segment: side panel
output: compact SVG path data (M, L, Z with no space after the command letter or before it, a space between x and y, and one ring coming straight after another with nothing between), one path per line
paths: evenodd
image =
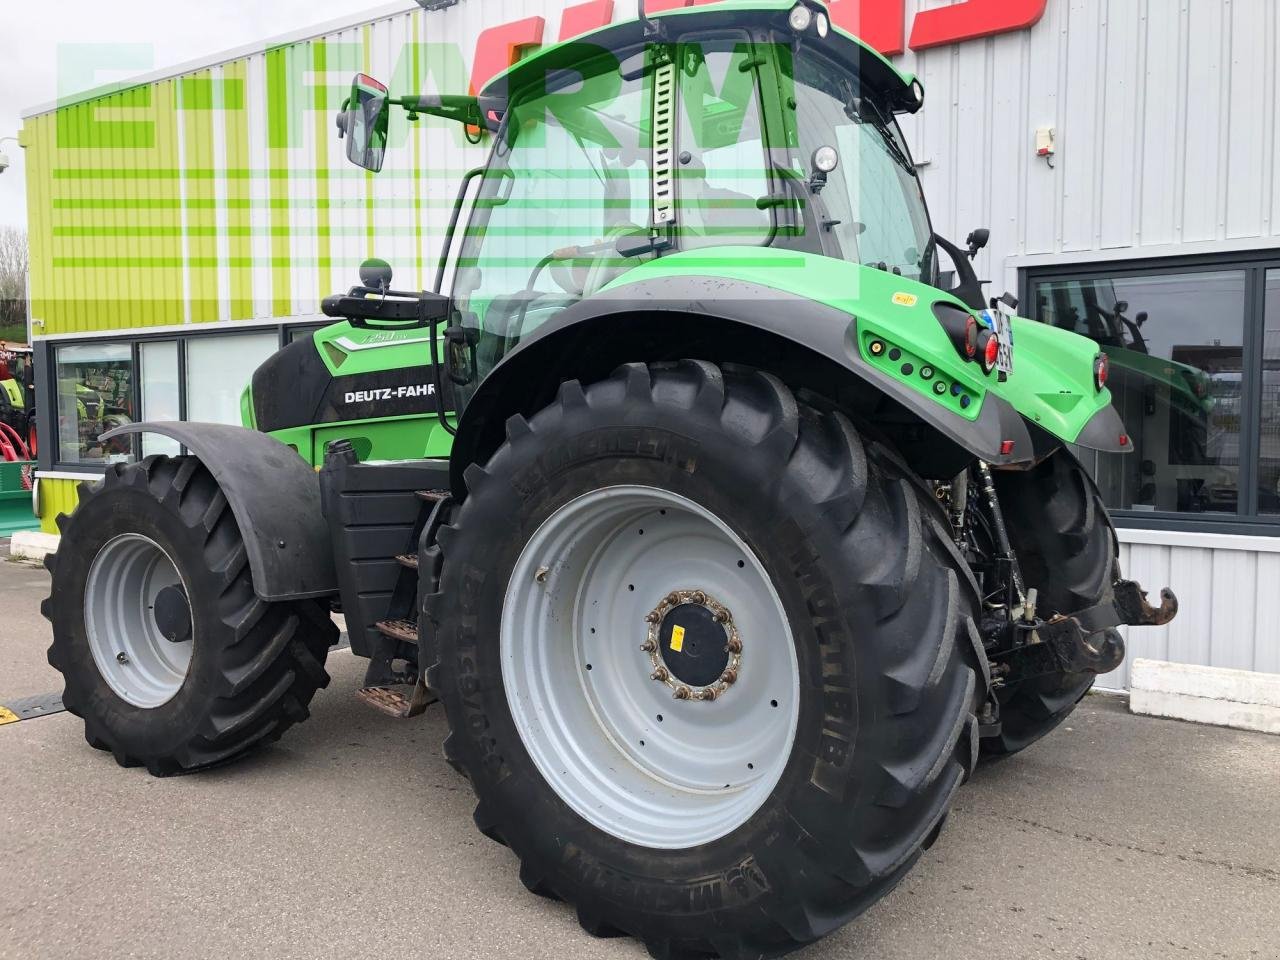
M364 464L338 452L330 456L319 474L323 506L339 576L341 599L353 652L377 660L388 660L395 654L395 642L378 631L373 624L386 618L403 569L395 557L402 554L417 555L417 538L426 505L416 495L416 491L445 488L450 480L447 460L419 460L389 464Z

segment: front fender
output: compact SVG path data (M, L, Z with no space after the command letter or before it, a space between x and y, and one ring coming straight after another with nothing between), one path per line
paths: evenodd
M226 498L243 537L255 592L261 599L272 602L326 596L337 592L338 586L328 531L321 512L320 487L315 470L289 447L264 434L235 426L194 422L141 422L125 425L103 434L101 440L131 434L155 433L179 441L210 471Z

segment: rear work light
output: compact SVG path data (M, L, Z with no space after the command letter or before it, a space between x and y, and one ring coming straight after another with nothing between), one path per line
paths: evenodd
M1099 354L1096 358L1094 364L1094 379L1096 390L1101 393L1106 387L1109 377L1109 357L1105 354Z

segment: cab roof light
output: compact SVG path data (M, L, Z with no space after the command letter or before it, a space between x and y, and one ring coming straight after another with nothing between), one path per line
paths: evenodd
M803 3L798 3L790 12L788 18L789 25L795 32L800 33L807 31L812 24L814 19L813 12L808 6Z

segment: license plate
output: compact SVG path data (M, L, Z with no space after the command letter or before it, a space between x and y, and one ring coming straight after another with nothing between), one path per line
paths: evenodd
M996 334L999 346L996 369L1007 376L1013 374L1013 331L1012 324L1013 310L1001 300L996 311L986 311L985 315L988 319L991 327Z

